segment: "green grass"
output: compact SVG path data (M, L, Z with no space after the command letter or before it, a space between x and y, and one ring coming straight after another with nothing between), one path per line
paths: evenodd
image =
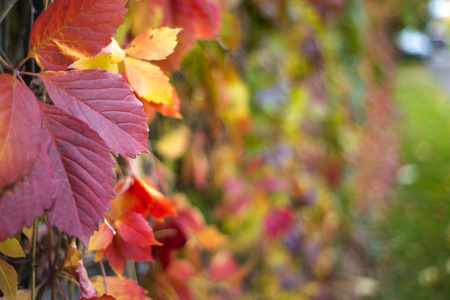
M387 241L382 261L382 266L379 278L381 285L378 299L421 300L450 300L450 237L450 99L442 90L433 76L424 66L417 64L408 64L399 68L395 97L400 116L399 128L401 141L400 148L402 159L401 165L408 165L413 183L400 185L396 188L392 206L382 224L382 234Z

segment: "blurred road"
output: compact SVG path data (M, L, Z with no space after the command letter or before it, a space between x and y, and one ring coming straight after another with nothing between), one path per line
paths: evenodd
M427 63L428 68L432 71L436 78L439 82L448 95L450 95L450 50L446 49L435 49L430 57L428 58Z

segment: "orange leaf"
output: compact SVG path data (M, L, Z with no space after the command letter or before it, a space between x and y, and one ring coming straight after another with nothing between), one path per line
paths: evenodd
M176 39L176 35L180 32L180 29L172 29L165 27L154 30L150 29L146 30L133 39L128 48L125 50L128 55L141 59L150 61L151 60L162 60L172 53L177 43Z
M112 243L114 235L111 229L104 223L101 223L97 232L96 230L93 235L90 239L89 242L89 251L98 250L103 250L107 249L110 244Z
M107 276L106 279L108 294L115 298L117 300L151 300L149 297L145 296L147 293L147 291L140 287L137 282L127 278L120 278L113 276ZM102 276L96 276L91 278L92 283L99 294L104 294L104 282Z
M127 56L124 60L127 79L138 95L147 101L157 103L172 104L172 91L173 87L170 85L168 77L163 74L159 67L147 62L138 60Z
M180 109L180 101L177 93L173 87L172 92L172 105L160 103L158 104L151 102L143 101L139 98L137 98L143 102L144 107L144 111L149 115L148 110L149 106L152 110L156 110L163 115L166 116L179 119L182 119L183 117L179 111Z
M34 57L41 68L51 70L65 70L67 65L83 57L90 57L96 55L105 47L109 45L117 29L124 21L123 16L126 11L125 7L126 0L55 0L37 19L32 28L30 35L30 48L28 57Z

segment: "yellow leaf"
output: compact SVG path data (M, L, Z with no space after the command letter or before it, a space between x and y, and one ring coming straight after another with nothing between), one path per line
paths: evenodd
M25 257L25 254L18 240L14 238L10 238L0 243L0 252L7 256L14 258Z
M147 101L155 103L172 104L172 90L173 88L170 84L168 79L158 67L147 62L138 60L127 56L124 61L127 79L138 95Z
M172 130L166 134L161 137L156 144L155 149L164 157L170 159L176 159L182 156L186 151L189 145L190 138L190 134L189 130L187 126L182 125L177 128Z
M113 39L111 44L107 47L102 50L102 52L94 57L82 58L70 65L69 68L73 68L81 70L91 69L96 68L107 70L114 73L118 73L118 66L117 64L123 61L125 57L125 51L117 44L116 40Z
M0 259L0 289L6 296L9 300L16 300L16 296L18 288L18 276L13 266L12 266L6 262L4 260Z
M81 266L82 256L82 255L81 251L77 249L76 244L74 239L68 248L64 260L63 264L63 268L77 268Z
M148 29L140 34L130 43L129 47L125 50L128 55L141 59L148 60L162 60L164 59L173 52L173 50L177 44L176 36L182 30L178 29L172 29L165 27L156 30Z

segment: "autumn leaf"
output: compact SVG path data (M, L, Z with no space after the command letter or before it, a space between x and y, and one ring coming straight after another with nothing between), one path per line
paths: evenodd
M88 276L87 271L83 264L83 260L81 258L79 261L79 265L75 271L75 277L78 282L79 282L80 292L81 297L96 297L97 295L96 290L93 284L90 280Z
M81 298L78 300L117 300L113 297L105 294L100 297L85 298Z
M149 112L150 108L153 112L155 110L162 114L162 115L174 118L181 119L183 118L180 112L180 101L177 93L173 87L172 92L172 103L168 104L148 102L138 97L139 100L143 103L144 107L144 109L149 116Z
M16 294L16 300L30 300L31 298L31 290L27 289L29 290L18 290ZM0 300L11 300L11 299L4 296L5 297L0 297Z
M144 217L140 214L134 212L130 212L122 215L115 223L117 230L123 240L128 243L134 245L159 245L160 243L154 238L153 231L149 224Z
M106 276L106 282L109 295L113 297L117 300L152 300L146 296L147 291L140 287L137 282L127 278L120 278L113 276ZM98 294L104 294L104 280L102 276L96 276L90 278Z
M0 289L9 299L10 300L14 300L16 299L16 295L18 288L18 276L13 266L12 266L6 262L4 260L0 259Z
M143 152L148 152L147 143L148 127L146 123L146 115L140 102L135 97L131 88L120 75L102 70L91 69L93 70L74 70L67 72L44 72L38 74L45 86L52 100L59 108L91 126L109 146L113 154L133 157Z
M25 257L25 254L18 240L14 238L10 238L5 241L0 243L0 253L13 258Z
M123 16L126 11L125 6L126 0L56 0L48 6L48 9L41 13L34 23L30 35L30 47L28 57L34 57L37 63L41 68L54 71L65 70L67 65L83 57L90 57L100 53L103 48L109 45L117 29L124 21Z
M131 29L132 33L137 36L143 29L142 28L166 26L172 28L182 28L183 30L178 36L178 43L173 54L168 57L162 64L164 65L164 70L172 70L178 67L182 59L192 48L196 40L203 39L214 39L220 28L221 18L218 7L213 1L209 0L144 0L140 1L134 1L130 3L130 14L136 18L133 22ZM162 21L160 16L162 12Z
M52 209L48 214L49 222L60 230L80 238L86 244L97 226L98 222L104 218L105 211L109 209L110 205L109 199L113 196L113 183L116 177L113 171L114 163L110 155L108 147L101 137L86 124L55 107L39 102L44 121L43 132L43 138L47 146L55 182L58 182L54 197L55 203Z
M176 215L177 214L173 205L170 200L166 198L163 194L148 184L142 179L138 178L134 178L134 185L131 186L129 191L135 195L137 201L139 201L143 208L144 215L149 215L158 220L162 220L166 216Z
M154 30L148 29L144 31L131 41L130 45L125 50L127 54L136 58L150 61L153 60L162 60L167 58L167 56L171 54L177 43L176 36L181 30L179 29L172 29L165 27Z
M30 172L41 147L41 125L42 119L37 105L33 99L37 99L28 87L16 78L8 74L2 74L0 77L0 177L0 189L7 185L11 185Z
M66 254L63 261L63 268L79 268L81 265L82 258L82 254L80 250L78 250L76 246L75 239L73 239L71 243L67 249Z
M110 45L103 49L101 53L93 57L83 58L78 60L69 66L69 68L73 68L83 70L98 68L109 71L115 73L119 73L118 63L122 62L126 54L124 50L120 47L115 39L113 39Z
M126 57L124 60L126 75L130 84L135 90L138 95L147 101L156 103L171 104L172 102L172 91L173 87L170 85L169 80L160 69L160 68L150 63L143 61L141 61L131 57Z
M0 242L21 231L23 227L32 225L34 218L42 215L45 210L50 208L52 204L52 196L54 188L53 176L46 146L43 143L35 163L32 168L30 173L25 179L10 187L3 190L0 194Z
M111 266L120 277L124 269L127 258L137 261L146 261L153 262L152 246L161 245L155 238L152 229L147 221L141 214L132 211L128 211L122 214L110 225L116 232L115 236L107 224L105 223L100 224L99 230L94 233L89 242L89 251L96 251L96 261L107 257ZM112 202L119 201L120 198Z

